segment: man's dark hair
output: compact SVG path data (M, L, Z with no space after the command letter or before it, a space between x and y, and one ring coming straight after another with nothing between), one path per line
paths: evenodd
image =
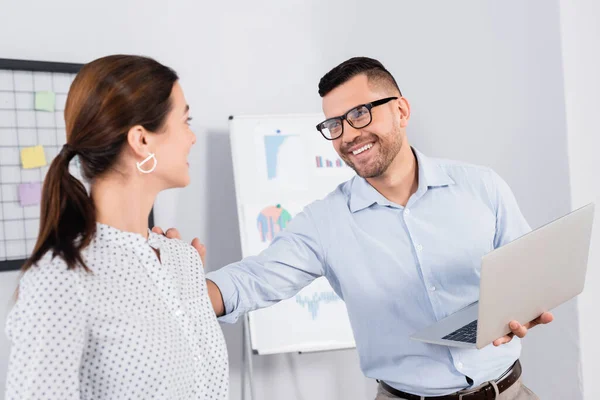
M319 94L322 98L337 87L343 84L358 75L362 74L366 75L370 82L387 85L394 88L402 95L396 81L389 71L377 60L366 57L355 57L345 61L334 68L322 77L319 83Z

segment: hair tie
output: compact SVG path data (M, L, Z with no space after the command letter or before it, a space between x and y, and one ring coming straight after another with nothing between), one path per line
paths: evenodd
M69 161L77 154L77 152L73 147L68 144L64 144L60 152L60 155L65 159Z

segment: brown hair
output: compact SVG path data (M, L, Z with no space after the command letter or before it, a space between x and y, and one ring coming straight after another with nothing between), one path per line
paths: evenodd
M66 124L67 142L60 153L52 162L47 173L42 192L40 229L37 241L32 254L23 267L24 272L42 258L50 250L53 257L60 256L65 260L69 269L81 267L89 271L80 253L92 240L96 231L96 213L94 204L83 184L69 173L69 164L74 156L78 156L84 178L90 181L108 171L113 167L127 140L127 134L131 127L139 125L152 132L157 132L162 128L172 107L170 96L174 84L178 79L177 74L171 69L150 58L126 55L113 55L98 59L84 66L73 81L68 94L64 115Z

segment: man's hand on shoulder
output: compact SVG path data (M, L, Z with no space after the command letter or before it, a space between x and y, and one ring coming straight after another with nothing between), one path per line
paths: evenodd
M168 238L173 239L177 239L181 240L181 236L179 232L174 228L170 228L165 232L159 227L153 227L151 231L157 234L166 236ZM203 266L205 265L206 247L202 244L198 238L194 238L191 243L191 244L196 250L199 253Z

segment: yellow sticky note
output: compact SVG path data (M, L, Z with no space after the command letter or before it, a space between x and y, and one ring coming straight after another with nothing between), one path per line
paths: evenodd
M39 92L36 92L35 97L35 109L41 111L47 111L51 112L55 111L55 93L50 91L43 91Z
M21 151L21 159L23 168L28 169L36 168L41 167L47 165L44 150L42 146L38 144L38 146L23 148Z

